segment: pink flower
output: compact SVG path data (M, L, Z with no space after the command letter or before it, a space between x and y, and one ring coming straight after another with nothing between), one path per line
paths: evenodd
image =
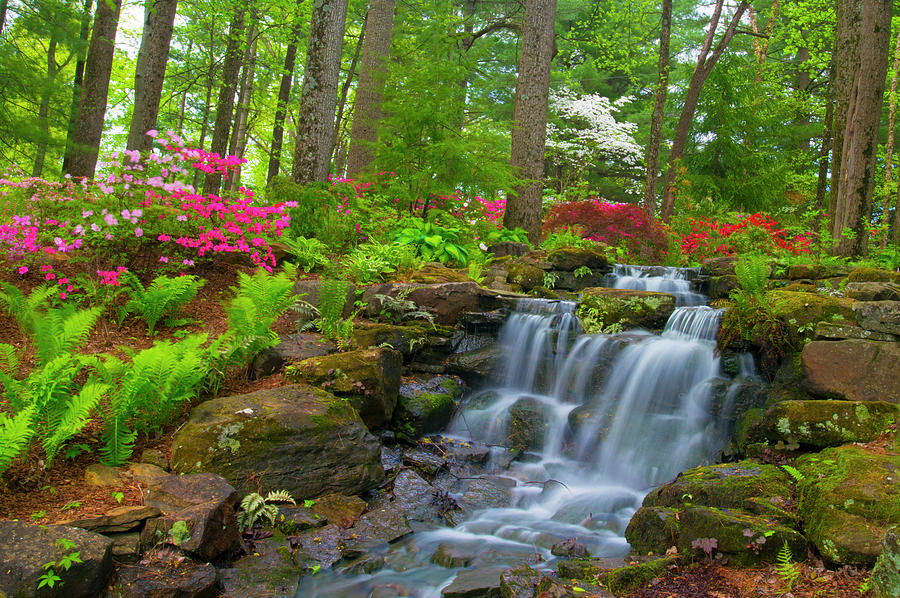
M159 260L160 262L164 263L168 263L169 259L169 258L165 256L161 256Z
M18 269L18 273L22 275L26 274L29 271L27 266L20 266Z
M143 236L143 230L139 227L137 228L135 228L134 232L135 236L139 238Z

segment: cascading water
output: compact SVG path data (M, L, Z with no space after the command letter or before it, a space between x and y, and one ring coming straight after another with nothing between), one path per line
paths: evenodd
M699 275L699 269L693 268L681 268L658 266L640 266L621 264L616 264L612 272L605 276L604 284L609 287L623 289L640 290L662 292L675 296L677 306L691 306L704 304L707 298L693 290L691 282Z
M497 448L498 461L493 464L513 489L510 506L486 508L455 527L420 530L391 546L382 569L372 574L348 578L329 573L304 578L297 596L371 596L377 588L401 584L406 592L392 595L437 597L459 571L431 564L435 550L449 544L473 556L468 562L475 566L514 566L522 562L553 562L552 545L573 537L595 556L623 557L629 550L623 531L647 492L686 469L713 458L727 440L726 417L711 415L712 388L722 380L714 345L721 310L691 304L676 308L661 336L640 331L611 335L581 335L573 302L528 300L510 317L498 337L504 354L496 386L479 391L468 398L445 434L460 441L477 441L499 447L518 441L523 452L511 462L507 450ZM669 281L678 281L679 303L696 304L686 273L664 268L665 282L622 266L623 284L645 288L668 288ZM530 436L516 430L525 423Z

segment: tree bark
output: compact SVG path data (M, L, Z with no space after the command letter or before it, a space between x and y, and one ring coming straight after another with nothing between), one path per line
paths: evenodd
M257 57L257 18L254 14L254 22L250 29L248 37L250 41L244 61L244 67L242 72L238 102L235 110L233 131L229 145L229 154L242 158L246 149L250 107L255 81L255 72ZM240 183L241 168L239 166L230 178L225 182L225 188L230 191L237 189Z
M674 207L674 185L677 173L677 168L686 144L692 120L696 109L703 84L731 40L743 14L749 5L747 0L741 0L725 32L713 49L713 43L724 0L717 0L707 33L688 87L669 157L661 216L666 223L670 220Z
M339 142L341 133L346 131L344 114L349 91L353 80L356 75L357 67L363 45L364 33L369 16L368 12L362 25L362 31L357 42L355 51L348 72L341 89L332 141L333 155L333 159L335 162L335 170L339 173L343 171L343 164L347 160L342 160L341 166L337 166L338 156L342 150L342 146L346 145ZM359 91L357 91L357 102L359 98Z
M663 0L662 5L661 25L659 41L658 80L651 119L649 140L646 157L646 173L643 203L647 212L652 216L656 210L657 186L659 163L659 154L662 126L664 117L670 65L670 45L672 10L672 0Z
M528 0L526 4L517 80L511 141L511 163L519 177L531 181L513 189L507 201L503 224L506 229L522 228L527 231L530 241L536 246L540 240L544 158L551 64L554 53L555 41L556 0Z
M49 105L59 67L56 61L56 50L58 43L58 37L54 32L49 42L46 63L46 76L44 89L42 90L38 118L40 133L35 156L32 173L32 177L41 177L43 170L50 135L49 126Z
M845 126L832 233L838 240L836 253L843 256L862 256L868 252L869 223L872 211L872 199L874 188L879 128L889 51L892 0L865 0L858 33L859 45L851 70L852 84L848 104L849 108ZM840 235L845 229L853 230L852 239Z
M79 105L79 114L73 136L72 158L67 172L74 177L93 177L98 157L107 103L113 60L116 34L121 6L121 0L105 0L98 3L85 67L84 84Z
M371 0L365 28L360 72L353 114L348 162L348 176L352 178L367 170L374 158L373 146L378 140L378 128L382 113L382 98L394 20L395 0Z
M0 0L0 33L1 35L5 25L5 21L8 7L8 0Z
M885 169L884 173L885 187L882 209L882 221L889 224L889 212L892 193L888 184L893 181L892 173L893 165L894 133L896 121L896 95L898 83L898 71L900 71L900 33L898 33L894 56L893 67L891 73L891 80L889 98L888 136L885 148ZM889 235L884 235L883 246L887 246Z
M298 41L301 33L301 24L298 20L295 24L286 51L275 114L271 147L267 175L267 183L279 174L284 132L284 123L291 90L296 59ZM303 0L298 0L299 7Z
M817 185L816 196L816 205L819 209L824 210L828 208L826 205L826 197L829 178L828 179L829 159L833 144L834 100L834 94L832 85L833 77L829 77L828 90L826 96L826 109L823 128L822 141L819 152Z
M232 124L235 94L243 55L241 48L243 40L244 18L248 6L241 2L236 9L230 24L222 72L222 83L216 105L216 116L210 148L210 152L216 153L221 157L225 156L228 146L229 135ZM205 195L215 194L219 193L222 177L221 172L207 173L205 178L203 191Z
M317 181L327 181L330 164L338 82L348 0L314 0L302 89L291 179L302 184Z
M145 151L152 147L152 137L145 135L148 130L155 129L163 87L178 0L148 0L145 6L144 25L134 80L135 92L134 108L127 143L127 149Z
M86 51L90 35L93 0L84 0L79 39L83 47L78 53L73 81L73 90L67 129L67 134L63 165L63 172L67 172L72 153L74 131L78 116L78 111L81 97L84 75Z

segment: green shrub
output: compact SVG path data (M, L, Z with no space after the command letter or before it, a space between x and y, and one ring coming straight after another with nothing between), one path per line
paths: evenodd
M126 271L121 276L129 287L128 293L130 298L120 311L119 315L120 321L129 314L134 313L140 314L146 323L150 334L154 334L156 325L159 321L164 320L169 325L176 324L175 319L186 305L195 297L205 281L193 275L188 275L173 277L162 275L155 277L149 286L145 288L137 277L133 273Z

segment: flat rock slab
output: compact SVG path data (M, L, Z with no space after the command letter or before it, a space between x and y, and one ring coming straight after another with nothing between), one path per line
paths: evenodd
M161 509L147 505L141 506L125 506L117 507L109 511L104 515L90 518L68 521L62 524L105 534L112 533L125 532L136 529L143 524L145 520L162 515Z
M463 570L459 572L453 582L442 590L441 595L445 598L500 598L500 588L502 576L506 569L502 567L468 570Z
M119 598L215 598L218 594L216 569L212 565L176 557L159 562L141 562L140 564L121 567L117 572L116 591Z
M112 541L104 536L75 527L56 525L39 526L16 521L0 521L0 595L21 598L60 596L76 598L99 596L112 572ZM55 566L54 571L61 579L62 589L38 588L40 578L46 571L44 564L58 561L65 555L78 551L82 563L73 563L68 570ZM74 544L74 548L65 548L64 539Z
M852 306L861 327L868 330L896 335L900 334L900 301L859 301Z
M859 340L838 341L812 341L803 348L801 356L804 389L817 398L862 401L883 401L900 404L900 378L897 374L900 369L900 343Z

